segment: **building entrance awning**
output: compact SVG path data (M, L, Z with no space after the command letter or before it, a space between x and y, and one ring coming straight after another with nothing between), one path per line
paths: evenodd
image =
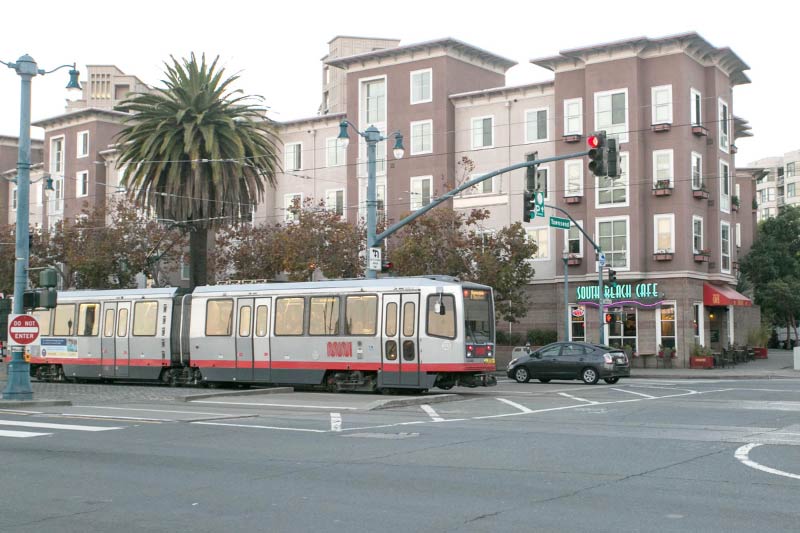
M704 285L703 298L705 306L740 306L749 307L753 305L752 300L726 285L713 285L706 283Z

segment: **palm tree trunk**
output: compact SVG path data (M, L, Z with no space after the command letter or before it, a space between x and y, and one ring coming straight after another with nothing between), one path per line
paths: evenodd
M208 229L195 227L190 232L190 289L208 284L207 267L208 237Z

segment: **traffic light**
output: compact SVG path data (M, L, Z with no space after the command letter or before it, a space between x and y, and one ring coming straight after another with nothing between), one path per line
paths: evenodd
M611 313L606 313L605 316L605 323L608 324L612 323L614 320L614 315Z
M535 207L535 193L526 189L523 192L523 201L522 220L525 222L529 222L534 219Z
M609 269L608 270L608 280L609 284L613 287L617 285L617 280L616 276L617 274L615 270Z
M590 148L588 155L590 160L588 167L591 172L596 176L606 176L607 144L605 131L601 131L594 133L588 137L587 141Z
M393 268L393 263L390 261L382 261L381 266L381 272L384 273L390 272Z
M614 138L607 139L606 159L605 163L607 175L610 178L620 178L620 157L617 144L618 140Z
M39 309L43 308L48 309L54 309L57 305L57 292L55 288L50 287L31 290L26 290L23 294L23 308L27 310Z

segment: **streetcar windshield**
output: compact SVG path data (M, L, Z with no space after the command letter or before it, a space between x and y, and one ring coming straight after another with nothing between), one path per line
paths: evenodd
M482 343L493 342L494 336L494 319L492 305L491 294L490 290L464 289L465 339L466 343Z

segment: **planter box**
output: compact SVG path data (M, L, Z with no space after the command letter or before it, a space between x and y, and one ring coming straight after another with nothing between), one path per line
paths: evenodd
M582 263L582 258L578 257L574 258L568 258L567 262L568 266L578 266Z
M673 259L673 255L675 255L671 252L666 252L662 253L655 253L654 256L654 260L659 261L670 261Z
M693 255L694 261L697 262L708 262L710 258L710 254L698 253Z
M756 359L767 359L768 357L768 349L766 348L758 347L753 348L753 349L755 356Z
M693 197L697 199L708 199L709 197L709 192L704 190L693 190Z
M713 357L709 356L691 356L690 359L690 368L713 368Z
M731 207L733 211L738 211L739 209L739 205L737 204L731 204Z
M708 136L708 129L704 127L699 125L694 125L696 126L692 126L691 130L693 135L700 136Z
M582 198L581 196L566 196L568 197L564 197L566 203L569 204L577 204L581 202Z
M567 143L573 143L580 142L581 138L581 134L574 134L572 135L564 135L563 137L563 141Z
M653 124L652 123L651 128L653 132L659 132L670 131L671 127L671 123L662 123L660 124Z
M653 191L653 195L656 196L668 196L672 195L672 188L654 188Z

